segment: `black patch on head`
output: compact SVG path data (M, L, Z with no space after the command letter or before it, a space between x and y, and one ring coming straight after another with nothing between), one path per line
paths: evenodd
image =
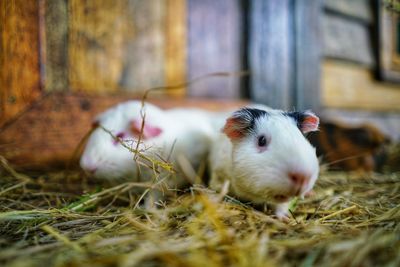
M307 116L304 112L294 111L292 112L284 112L283 115L286 116L290 117L294 119L296 123L298 128L301 130L301 128L302 124Z
M268 112L267 111L254 108L243 108L238 112L248 113L255 120L263 116L267 116L268 114Z
M267 111L254 108L243 108L233 113L233 117L240 119L240 120L243 124L242 132L249 133L254 132L255 124L256 120L263 116L268 116L269 114Z

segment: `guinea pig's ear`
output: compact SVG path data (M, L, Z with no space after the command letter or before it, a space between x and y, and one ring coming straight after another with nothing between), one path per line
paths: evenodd
M319 123L319 119L312 111L308 110L303 112L296 112L298 111L286 113L295 120L299 129L300 129L302 133L306 133L319 130L318 129Z
M142 134L143 139L148 139L153 138L158 136L162 133L162 129L146 121L145 121ZM141 134L142 128L142 119L136 119L130 122L130 129L135 136L139 136Z
M254 126L254 118L252 115L251 110L247 108L243 108L235 112L227 119L225 124L222 130L222 132L226 134L232 141L241 139L242 138L247 135L251 131Z

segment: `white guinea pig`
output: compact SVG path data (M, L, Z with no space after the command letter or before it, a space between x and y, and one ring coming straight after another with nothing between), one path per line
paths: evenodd
M319 174L319 164L315 150L302 134L318 130L319 118L309 111L301 112L287 112L257 106L257 108L243 108L233 113L226 121L220 136L214 140L209 157L211 175L210 186L219 191L226 180L230 181L230 192L242 199L258 204L270 203L275 205L275 214L282 219L287 217L289 199L298 196L302 196L312 188Z
M158 159L162 158L175 163L181 155L195 168L206 158L211 141L215 132L209 122L210 114L204 111L193 109L178 109L162 110L152 104L146 103L144 107L145 121L142 136L142 142L139 147L143 154ZM83 169L97 178L110 179L128 178L132 181L141 181L151 179L150 175L139 175L139 166L134 160L135 154L131 152L101 127L97 127L90 136L80 160L80 164ZM140 101L129 101L114 106L98 116L95 122L111 132L115 136L121 139L128 145L134 149L136 148L138 136L141 132L142 120L141 112L142 106ZM179 187L185 180L176 181L172 184ZM149 173L148 168L140 168L141 173L145 172Z

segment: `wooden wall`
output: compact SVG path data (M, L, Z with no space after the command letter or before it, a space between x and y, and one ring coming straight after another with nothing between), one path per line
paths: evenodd
M145 1L135 0L121 0L117 1L95 0L82 1L78 0L56 0L47 2L46 19L47 33L46 40L48 53L47 90L52 91L63 87L75 91L82 91L92 93L105 93L122 91L135 92L141 92L149 88L175 83L179 83L185 80L186 50L186 4L184 0L170 0L166 1L152 0ZM53 81L58 81L58 85Z
M93 118L100 112L119 102L140 98L144 90L154 87L177 85L202 75L214 72L242 71L243 57L243 33L241 29L244 22L242 0L201 1L181 0L0 0L0 154L17 166L28 168L51 168L68 164L78 144L91 127ZM242 106L243 102L228 102L181 98L181 96L205 96L235 98L240 96L241 80L237 77L212 77L205 83L194 84L188 89L172 90L166 89L162 98L150 98L149 101L166 108L178 106L195 106L218 110ZM166 99L165 94L175 96ZM195 31L190 36L187 31Z
M39 89L38 80L40 75L43 82L43 90L48 92L59 91L80 91L96 93L103 93L121 91L140 91L152 87L180 83L186 79L186 0L161 1L157 0L120 0L116 1L100 0L33 0L27 1L9 0L1 0L1 63L4 67L6 63L13 68L2 67L2 86L9 92L15 92L13 96L3 90L2 97L7 106L1 108L14 115L14 108L21 100L18 84L31 94ZM25 102L29 98L26 92L23 96ZM18 102L8 107L7 102ZM36 90L29 89L35 84ZM35 71L40 64L40 72ZM19 67L26 70L17 71Z
M326 0L323 23L323 53L325 57L322 63L322 86L321 99L323 107L328 108L346 109L372 111L382 112L383 111L400 111L400 84L380 82L376 79L375 72L377 66L375 30L377 25L376 18L374 17L372 1L366 0L349 1L343 0Z
M49 92L54 91L66 91L69 87L68 70L68 4L67 0L53 0L51 1L44 1L42 8L45 14L44 21L42 24L45 34L42 38L42 44L45 50L44 64L44 90Z
M318 110L320 105L319 99L320 87L320 50L321 46L320 39L320 24L322 4L321 0L296 1L280 0L270 1L258 0L251 0L249 6L249 43L248 60L251 73L250 82L250 94L252 99L275 108L286 109L309 109Z
M120 0L116 1L102 0L28 0L0 0L0 126L24 110L32 103L46 93L57 92L83 92L91 94L103 94L127 92L132 93L140 93L152 87L181 84L186 81L187 65L187 0ZM185 90L166 92L181 96L185 94Z
M134 30L130 21L128 1L121 0L117 1L97 0L86 1L74 0L68 0L68 52L68 73L69 87L74 90L100 93L98 92L116 91L120 84L121 76L124 66L124 59L127 55L124 49L128 42L134 35Z
M38 38L39 34L39 19L38 4L36 1L14 0L0 0L0 125L9 118L13 117L23 110L40 96L40 65L39 42Z
M188 0L121 0L117 1L95 0L82 1L78 0L46 0L46 33L47 56L46 91L62 90L67 87L74 91L82 91L91 93L128 92L141 92L149 88L167 85L175 85L214 72L235 72L243 69L243 33L244 11L241 0L202 1ZM187 95L236 98L240 96L240 78L231 79L215 77L188 87ZM168 93L182 95L186 92L181 90Z
M367 0L348 1L344 0L325 0L322 29L323 37L323 50L321 85L321 100L322 110L321 114L324 118L332 120L340 120L354 124L373 123L394 140L400 140L400 84L384 82L377 79L377 36L376 31L378 26L374 12L378 0L371 1Z
M243 54L245 50L244 42L245 12L241 0L204 0L200 1L196 0L188 0L188 67L188 79L192 80L201 76L214 72L237 72L243 70ZM188 94L192 96L202 96L224 98L237 98L242 96L240 89L241 85L241 77L212 77L192 85L188 89Z

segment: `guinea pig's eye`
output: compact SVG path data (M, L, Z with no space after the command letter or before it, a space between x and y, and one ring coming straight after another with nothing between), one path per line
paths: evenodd
M267 137L266 139L265 135L262 135L258 137L258 146L261 147L266 147L267 145Z

